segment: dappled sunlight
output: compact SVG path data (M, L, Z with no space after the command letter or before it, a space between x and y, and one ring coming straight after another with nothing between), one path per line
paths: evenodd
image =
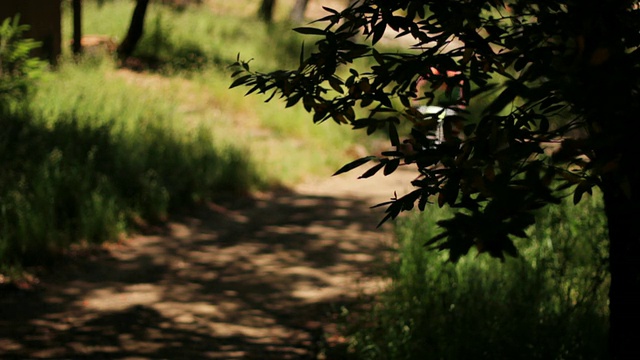
M82 305L91 310L106 311L116 311L123 310L131 306L153 304L159 300L158 286L151 284L136 284L134 285L125 286L120 289L97 289L86 295Z
M38 265L46 260L47 267L35 268L32 282L20 287L0 281L0 354L4 358L156 358L288 359L313 358L323 351L320 344L335 333L336 315L342 307L384 287L381 272L392 243L388 225L376 229L382 210L368 208L406 190L408 179L389 176L372 182L344 176L318 181L354 157L363 156L370 144L346 129L312 126L304 109L283 117L282 105L265 105L228 90L230 78L226 66L235 60L238 52L273 59L267 69L298 61L300 35L285 35L291 24L246 26L245 20L208 13L213 1L204 1L207 7L178 10L154 3L147 14L146 34L133 58L119 64L106 53L97 54L87 47L83 56L62 58L55 71L46 71L34 86L27 112L6 123L5 170L7 187L4 205L6 234L19 234L8 249ZM131 14L132 4L110 1L83 4L84 39L107 39L115 45ZM317 16L321 4L339 8L340 0L324 2L310 0L307 16ZM63 11L63 38L70 38L71 11ZM217 0L219 8L241 7L244 15L250 8ZM45 255L45 246L58 247Z
M137 236L109 247L110 251L90 260L76 258L60 271L43 280L47 285L46 292L7 293L0 302L2 328L13 330L0 333L0 345L11 354L54 357L73 355L119 357L156 357L189 356L195 358L250 358L295 359L305 355L327 330L325 321L343 305L381 289L384 285L381 275L384 258L391 247L391 234L375 227L382 215L380 209L368 209L389 196L380 189L407 190L394 185L411 175L401 172L395 177L380 178L373 186L361 186L367 182L341 177L301 185L294 191L280 191L257 195L251 199L226 203L209 204L174 220L149 234Z

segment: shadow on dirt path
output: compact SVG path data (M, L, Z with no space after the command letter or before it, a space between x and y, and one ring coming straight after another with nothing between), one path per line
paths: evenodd
M211 204L170 223L164 231L132 238L99 253L72 259L44 278L40 286L31 291L0 289L0 358L144 359L153 358L182 359L316 359L326 348L323 344L335 329L330 319L340 305L355 300L359 294L377 290L382 283L376 276L392 240L388 230L375 228L382 215L368 207L389 198L395 189L400 194L408 182L407 174L365 182L346 178L335 178L319 183L303 185L290 192L272 193L230 205Z

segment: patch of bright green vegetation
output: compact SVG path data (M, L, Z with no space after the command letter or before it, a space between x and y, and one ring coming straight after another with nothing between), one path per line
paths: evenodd
M286 68L296 67L302 44L303 38L291 30L294 26L288 23L277 23L267 24L257 20L252 12L241 15L231 15L217 11L215 7L203 5L191 5L180 11L157 2L150 2L145 20L144 34L133 56L141 58L150 69L167 74L178 72L195 72L214 66L225 68L236 60L238 53L247 59L254 58L260 60L255 63L264 71ZM84 1L83 6L83 34L105 36L117 43L123 39L127 31L135 2L123 0L112 0L101 3L94 1ZM72 39L72 29L71 8L64 10L63 35L64 39ZM307 49L313 44L306 44ZM225 84L230 83L227 77Z
M538 216L538 222L531 230L531 238L519 242L521 257L500 262L485 255L467 255L457 264L446 263L446 254L425 250L423 243L435 234L433 223L444 215L436 210L403 218L397 226L399 245L397 256L390 269L392 284L371 303L367 311L347 315L350 320L347 330L351 335L351 348L358 359L605 359L607 352L608 311L607 306L608 279L606 268L607 231L601 200L587 199L575 207L569 203L550 208Z
M253 11L234 16L220 12L222 4L209 1L200 6L192 6L177 12L170 7L151 3L147 16L145 34L135 55L152 67L148 69L162 78L155 77L155 88L149 88L148 82L137 75L132 83L153 91L158 91L159 82L171 88L166 95L178 109L179 115L190 123L203 123L210 125L217 140L246 148L257 165L260 173L272 183L291 185L311 177L328 176L345 163L362 154L353 152L357 143L372 144L364 134L351 131L348 127L337 127L331 124L312 125L311 116L300 107L284 110L284 102L263 103L267 96L243 96L247 89L228 89L231 82L229 66L240 53L244 59L256 58L252 65L264 71L296 67L303 39L290 29L294 26L286 23L265 24L255 19ZM95 2L85 3L85 33L122 37L126 30L127 23L97 21L113 17L129 17L133 7L132 2L113 0L100 6ZM64 24L72 23L70 18Z

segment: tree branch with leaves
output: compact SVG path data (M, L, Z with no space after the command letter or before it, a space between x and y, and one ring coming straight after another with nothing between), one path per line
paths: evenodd
M535 212L570 195L577 204L585 194L598 187L604 198L609 227L611 288L610 293L611 355L617 359L639 356L640 314L636 309L640 301L640 234L633 224L640 213L640 172L636 163L640 83L639 63L640 21L637 1L621 0L606 2L569 0L559 1L443 0L422 1L400 0L362 0L341 11L325 8L327 15L311 26L294 29L300 33L317 38L315 53L301 54L299 68L265 73L252 71L248 62L237 58L232 86L249 86L248 94L257 93L283 99L288 107L301 103L316 124L329 120L370 134L383 129L389 136L389 149L378 156L364 157L342 167L336 175L374 162L362 177L391 173L400 167L413 167L419 176L408 194L385 203L383 222L415 208L422 210L429 204L457 209L455 217L438 222L443 232L425 242L429 248L448 251L453 262L473 249L500 258L519 254L513 238L527 238L526 229L535 222ZM451 115L464 122L461 136L449 136L445 142L433 135ZM375 45L392 32L397 44L407 44L402 51L383 52ZM444 112L428 114L417 110L415 103L440 106ZM362 58L373 64L363 71L355 63ZM429 79L427 89L416 86L420 79ZM403 124L410 124L408 133L402 133Z

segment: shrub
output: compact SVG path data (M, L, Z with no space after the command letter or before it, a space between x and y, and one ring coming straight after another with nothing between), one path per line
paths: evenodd
M467 256L455 264L446 262L446 254L425 251L423 244L432 234L433 228L425 225L426 215L430 222L443 215L433 211L427 214L417 214L402 220L397 227L399 242L398 255L390 270L392 285L377 298L369 312L360 313L356 325L350 328L352 350L362 359L607 359L607 301L608 279L605 265L607 244L606 224L601 210L602 203L594 200L574 208L570 203L538 215L538 222L530 231L531 239L520 245L521 256L515 259L507 258L503 264L493 258Z
M29 91L32 81L43 67L43 62L35 58L29 56L30 52L34 49L40 46L40 43L30 39L22 39L23 33L29 29L29 25L23 25L19 24L19 16L5 19L0 26L0 105L3 108L16 101L22 101Z

